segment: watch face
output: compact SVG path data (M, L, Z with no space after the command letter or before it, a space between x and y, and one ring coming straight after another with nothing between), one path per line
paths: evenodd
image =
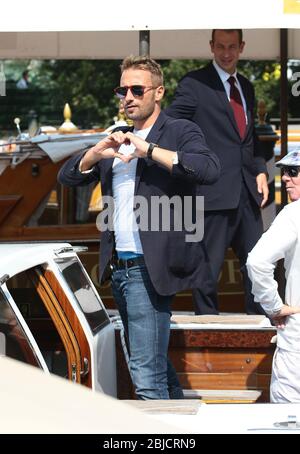
M175 165L179 163L178 156L176 152L176 156L172 158L173 165Z

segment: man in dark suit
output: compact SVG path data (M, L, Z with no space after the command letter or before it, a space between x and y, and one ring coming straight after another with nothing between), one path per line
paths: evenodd
M211 295L211 289L204 286L193 291L196 314L218 314L217 285L227 248L231 246L239 259L244 281L247 313L256 313L260 310L254 302L245 265L248 253L255 245L263 231L260 208L264 206L268 197L267 175L265 161L254 130L254 90L252 84L235 70L245 44L242 35L242 30L213 30L210 44L214 59L209 65L202 69L190 72L180 81L173 102L165 112L172 117L190 119L201 127L210 149L216 153L221 163L221 177L213 185L199 187L199 193L205 197L205 220L204 241L209 257L216 291Z
M128 57L123 61L121 69L121 86L115 90L118 97L122 100L127 118L133 120L134 128L130 131L115 131L85 153L70 159L61 170L58 178L61 183L72 186L88 184L92 181L101 181L104 203L114 205L105 211L99 222L101 227L100 271L101 275L110 261L112 268L112 290L127 334L130 353L129 365L136 393L140 399L157 399L182 398L183 394L175 372L167 358L170 327L170 304L174 293L187 288L200 286L211 278L206 254L201 243L197 239L197 230L191 233L189 226L195 225L196 184L211 184L218 178L220 169L218 158L208 148L199 127L192 122L167 117L160 109L160 103L164 93L163 78L160 66L153 60L147 57ZM169 208L165 205L162 213L156 209L158 200L170 201ZM192 222L179 224L189 208ZM112 211L113 221L105 224Z

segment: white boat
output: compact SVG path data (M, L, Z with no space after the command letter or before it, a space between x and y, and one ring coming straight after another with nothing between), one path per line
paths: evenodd
M1 300L0 353L39 367L48 372L63 376L96 390L125 400L135 395L128 370L126 344L121 321L117 313L106 309L94 285L76 253L79 249L67 243L0 243L0 296ZM172 317L170 347L169 352L187 396L215 402L232 401L244 402L267 401L272 357L274 346L271 342L275 332L268 319L262 316L250 316L243 314L226 314L222 316L196 316L186 313L177 314Z
M43 370L45 379L45 394L52 392L51 374L57 375L111 397L128 400L135 397L126 362L126 350L122 324L117 314L109 314L83 265L78 257L76 248L67 243L21 243L0 244L0 356L6 356ZM131 401L127 416L134 418L139 410L150 413L152 418L173 426L161 426L161 433L169 432L186 433L253 433L276 430L299 431L300 406L282 405L273 410L274 406L266 403L256 404L252 402L266 402L270 376L271 362L274 345L270 343L275 333L268 320L261 316L248 316L243 314L212 316L193 316L189 314L175 314L172 319L170 346L170 355L185 391L186 401ZM37 399L53 412L49 397L42 398L43 380L35 373L26 372L0 359L1 377L1 388L8 392L19 383L23 394L28 388L28 397L22 397L21 414L25 413L23 406L30 401L35 408ZM37 380L37 397L26 382L28 374ZM3 400L3 405L17 407L20 397ZM43 424L34 423L36 416L32 416L31 431L43 431ZM85 433L97 432L96 425L92 423L90 430L84 423L81 430ZM53 389L54 400L60 395L58 383ZM58 430L73 433L70 423ZM135 433L135 427L126 425L126 433ZM67 406L71 395L67 398L60 403L61 407ZM119 432L118 426L111 425L111 433ZM150 431L157 433L157 425L152 423ZM11 432L18 431L17 427L12 422ZM5 432L9 424L9 420L0 431ZM137 425L136 431L142 432L141 425ZM14 376L8 387L10 373ZM82 403L85 411L89 403ZM209 405L205 402L214 402L218 405ZM99 434L103 432L99 421ZM79 424L79 420L75 418L74 423ZM53 432L58 429L54 423ZM96 407L91 404L92 412Z

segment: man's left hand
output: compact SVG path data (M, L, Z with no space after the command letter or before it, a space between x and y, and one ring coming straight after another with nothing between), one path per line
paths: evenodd
M146 158L147 156L147 152L149 145L150 144L143 139L142 138L135 135L131 132L127 132L125 135L126 139L135 146L135 148L134 152L130 155L129 156L130 159L139 158Z
M269 191L267 179L267 177L265 173L261 173L257 175L256 179L257 185L257 189L259 193L263 195L263 198L261 203L261 207L264 207L268 199Z

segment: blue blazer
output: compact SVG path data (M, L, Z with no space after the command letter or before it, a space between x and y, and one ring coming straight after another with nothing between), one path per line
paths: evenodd
M212 63L204 68L190 72L179 82L174 100L165 112L172 117L189 119L200 126L209 147L219 158L221 165L221 177L209 186L201 186L198 193L205 196L205 210L224 210L237 208L240 198L242 184L243 180L255 201L260 207L262 195L257 192L256 177L261 172L267 173L263 151L260 146L254 128L254 104L255 100L253 86L244 76L238 75L247 107L247 114L248 122L245 137L241 140L232 109L229 102L222 82Z
M190 121L173 119L161 112L146 140L157 144L161 147L178 152L179 163L174 165L171 173L165 168L154 161L146 159L138 159L135 184L135 195L144 197L150 206L152 196L166 196L170 198L174 196L179 196L182 202L183 210L186 202L184 196L195 196L197 184L204 185L214 183L219 176L220 168L218 159L214 153L210 151L199 127ZM202 242L185 242L185 235L192 232L186 232L184 224L182 230L177 231L170 219L171 231L163 231L160 227L159 231L139 231L146 264L151 280L157 292L163 295L170 295L188 288L196 288L202 285L202 282L210 280L210 273L207 255ZM58 181L67 186L84 185L96 180L101 182L102 195L112 196L112 169L113 159L105 159L97 163L89 174L81 174L77 169L83 153L68 160L61 169L58 176ZM106 230L101 233L100 258L100 279L112 255L114 240L113 232ZM149 225L151 225L151 212L149 208Z

